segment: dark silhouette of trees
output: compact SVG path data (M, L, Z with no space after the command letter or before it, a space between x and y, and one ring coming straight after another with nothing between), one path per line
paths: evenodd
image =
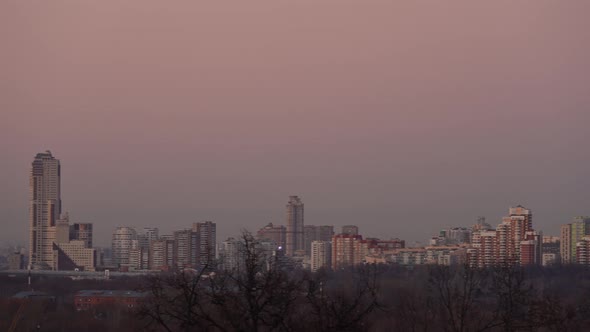
M340 273L329 278L327 274L321 273L312 276L307 282L307 293L306 297L310 314L311 312L310 328L315 331L368 331L372 322L369 318L373 312L384 308L379 299L379 273L377 265L363 265Z
M244 232L242 239L242 260L235 271L220 271L208 274L181 271L166 278L158 277L150 278L148 285L153 297L146 307L141 311L142 315L168 331L180 329L187 331L199 329L223 331L289 331L291 314L300 295L304 279L281 269L275 262L271 261L260 248L251 234Z
M210 265L201 271L188 269L146 277L116 278L109 280L73 280L54 277L35 277L33 281L34 290L48 293L56 301L27 303L17 318L16 331L35 330L38 324L42 330L59 331L259 331L454 331L474 332L481 331L590 331L590 271L585 267L568 266L548 268L534 267L501 267L486 269L473 269L466 266L415 266L411 268L401 266L369 264L335 271L327 270L312 273L293 268L289 261L268 254L250 234L245 233L241 240L240 262L227 272ZM137 289L139 284L143 285L139 290L148 290L151 295L140 311L125 306L105 305L78 312L73 301L75 293L82 289ZM8 330L24 300L11 298L17 291L28 289L25 277L0 277L0 330Z
M180 271L167 277L154 277L149 280L147 289L152 293L152 298L141 311L141 316L147 320L152 326L156 325L167 331L191 331L198 330L221 331L296 331L306 329L314 331L367 331L370 324L369 317L372 312L379 308L378 297L378 272L376 266L364 266L343 272L337 276L330 277L326 274L311 275L301 270L294 270L281 265L274 256L270 256L262 250L252 235L244 231L242 236L241 259L236 269L229 271L220 271L206 275L199 273Z
M458 266L434 266L429 269L429 282L430 290L432 294L434 307L439 309L439 317L441 324L445 331L457 332L474 331L484 331L494 326L494 316L490 316L489 312L484 309L489 293L486 271L471 268L465 264Z

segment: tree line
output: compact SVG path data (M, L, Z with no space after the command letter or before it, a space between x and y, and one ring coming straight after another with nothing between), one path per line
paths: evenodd
M315 273L299 270L284 269L279 265L269 264L268 259L259 249L252 235L244 233L242 237L241 263L232 271L180 271L147 279L144 286L152 295L138 314L148 330L159 331L364 331L437 331L461 332L474 331L578 331L590 329L590 275L586 269L577 267L541 268L500 267L488 269L474 269L465 265L451 266L424 266L412 268L367 264L337 271L324 270Z

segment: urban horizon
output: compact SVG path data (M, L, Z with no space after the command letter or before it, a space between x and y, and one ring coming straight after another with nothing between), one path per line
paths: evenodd
M455 225L433 232L425 244L409 243L398 237L372 237L362 233L362 224L344 225L339 232L334 225L304 223L304 202L299 196L290 195L286 207L286 219L284 223L269 223L264 226L258 225L256 232L244 229L232 236L219 238L215 221L192 222L192 228L183 227L167 233L160 233L160 225L119 225L113 230L110 246L102 248L96 244L94 223L78 223L63 209L61 180L63 173L60 161L48 150L36 155L30 170L29 246L20 246L20 255L15 252L14 257L25 260L29 270L70 270L75 268L92 271L100 267L124 271L167 270L173 267L204 268L219 258L221 266L225 264L235 265L241 240L252 234L266 249L294 260L291 264L306 266L313 271L326 266L334 268L369 261L408 264L433 264L453 265L461 261L475 267L489 267L497 264L548 265L560 263L581 263L586 255L577 253L586 244L584 236L590 228L590 217L575 217L572 224L560 225L560 236L543 234L542 230L534 228L532 211L520 205L510 207L508 215L495 227L481 215L471 226ZM223 262L228 259L233 263Z
M94 240L97 247L111 247L112 231L121 226L139 229L153 227L157 227L166 233L170 233L181 228L170 226L166 226L166 223L158 224L141 224L137 222L130 222L109 228L103 228L100 222L94 221L79 215L73 215L73 219L82 222L92 223L99 228L95 230L95 235L98 229L98 234L103 234L102 238L95 236ZM467 220L462 223L449 224L443 225L440 229L424 230L424 237L406 240L407 245L411 246L423 246L428 244L430 237L442 229L453 227L469 227L476 223L477 219L486 216L476 215L471 220ZM222 240L226 238L239 236L242 231L247 231L255 233L257 229L268 223L281 224L285 222L281 217L267 218L256 225L245 225L237 229L226 231L220 234L217 240ZM585 215L576 215L566 216L551 228L556 231L550 233L548 232L543 235L559 236L559 227L563 224L576 217ZM28 246L27 241L24 237L21 241L12 239L10 241L0 240L0 244L4 246L9 245ZM197 217L187 218L185 226L188 229L192 223L202 220L213 220L216 218L201 218ZM339 223L339 224L319 221L311 224L329 224L335 227L340 227L348 225L347 223ZM400 238L394 229L385 234L391 234L390 238ZM371 237L377 237L369 232L362 232ZM487 218L488 222L494 225L494 220ZM360 228L363 229L363 223L356 223ZM403 230L404 225L395 226ZM71 210L67 208L63 212L70 212ZM514 204L507 207L512 207L520 204ZM501 216L497 221L501 222Z

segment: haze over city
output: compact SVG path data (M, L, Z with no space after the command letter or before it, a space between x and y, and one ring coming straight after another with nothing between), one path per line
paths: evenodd
M590 214L587 190L590 176L588 142L590 87L587 13L590 8L588 1L542 1L434 2L326 1L209 3L140 1L83 3L59 1L27 3L11 1L0 4L0 116L0 227L0 241L27 244L28 222L28 178L33 155L48 149L61 160L63 208L77 221L94 223L95 243L108 247L113 230L118 225L155 226L166 232L206 220L216 221L219 239L237 234L241 228L256 230L269 222L284 223L286 197L299 194L306 203L306 223L335 225L356 224L366 236L396 237L423 242L443 226L472 225L481 214L495 226L510 206L522 204L534 211L536 228L557 236L560 226L575 216Z

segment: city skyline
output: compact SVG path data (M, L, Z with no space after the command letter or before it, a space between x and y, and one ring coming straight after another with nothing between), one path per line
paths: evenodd
M59 0L46 3L2 3L0 26L3 54L0 64L4 79L0 84L0 166L0 226L7 230L0 235L0 241L27 241L27 231L19 225L27 222L27 173L32 153L49 149L59 156L68 172L62 179L63 197L74 220L95 223L97 244L106 246L110 231L119 225L159 225L164 219L171 230L199 220L216 220L220 237L235 235L234 229L255 229L270 222L281 223L284 218L284 196L300 195L306 203L306 222L319 225L363 224L364 234L398 236L411 242L428 238L431 229L470 224L481 214L494 223L502 218L507 207L522 204L535 210L537 227L550 234L559 234L559 226L575 216L590 214L586 189L590 184L590 155L586 150L590 78L584 69L589 67L590 52L584 31L590 30L588 1L483 2L417 3L370 1L336 4L305 0L294 4L251 1L233 4L184 3L173 6L159 2L130 0L128 7L109 1L73 4Z
M44 166L45 160L49 160L52 163L49 168L54 171L57 178L50 181L52 185L53 190L57 192L52 194L53 199L50 200L57 206L52 213L59 209L59 213L51 218L47 219L50 223L52 219L54 225L60 221L61 212L65 212L66 219L69 219L69 209L62 210L61 191L61 163L60 159L55 158L49 150L38 153L35 158L31 172L30 186L33 185L33 174L40 176L40 173ZM299 196L289 195L289 201L286 208L286 219L284 216L284 220L278 220L273 223L279 226L285 227L285 239L289 238L287 229L289 229L288 225L293 219L293 217L300 218L298 226L293 223L294 230L297 227L301 228L301 232L296 232L292 233L293 241L302 242L304 241L303 236L303 202ZM172 228L167 228L165 223L161 224L148 225L140 223L138 224L131 224L127 223L123 225L118 225L111 229L101 229L99 224L99 233L108 233L108 238L99 239L98 244L99 247L110 247L110 239L111 233L115 228L126 227L132 227L136 229L154 227L167 231L171 231L183 228L190 228L190 224L192 224L194 229L197 224L201 224L203 222L198 222L187 220L188 225L170 227ZM413 244L420 245L426 245L428 241L428 236L432 234L432 230L423 231L427 235L420 239L407 241L410 246ZM217 239L220 240L227 238L238 236L240 230L235 229L225 234L220 235ZM350 228L350 227L358 229L359 226L364 228L362 223L358 225L348 225L344 224L340 225L330 225L331 227L335 226L338 227L342 226L343 228L343 232L348 233L344 230ZM459 223L440 226L441 228L455 226L469 226L474 223L472 219L463 224ZM249 231L253 233L263 225L259 224L255 224L250 228L243 227L241 229ZM567 222L566 220L556 225L553 225L555 229L561 230L563 224ZM31 226L29 226L28 232L31 244L32 235ZM29 213L29 225L32 225L33 214ZM583 218L583 216L571 216L568 218ZM400 236L394 234L389 237L399 238ZM35 165L37 165L38 172L34 174ZM559 231L555 233L551 233L551 235L560 235ZM295 240L295 233L299 235L299 239ZM13 244L25 244L23 243L19 243L17 239ZM41 191L46 191L43 187L39 187ZM77 222L74 225L86 224ZM503 217L498 221L500 222L506 217ZM488 218L488 221L495 222ZM32 187L31 188L31 194L33 191ZM43 193L43 197L47 196ZM30 204L34 204L32 200ZM511 210L514 206L510 206ZM92 228L92 224L88 225ZM372 235L367 236L372 238ZM300 206L300 212L298 206ZM4 241L1 238L0 241Z
M267 224L254 233L242 228L238 241L230 236L217 247L217 224L212 221L193 222L190 228L175 229L173 233L161 235L159 228L144 225L142 234L135 227L118 226L112 234L111 249L94 247L94 228L92 223L70 223L69 212L62 213L61 186L62 167L60 162L49 150L36 154L31 164L29 183L29 233L28 268L34 270L77 270L92 271L112 267L124 272L179 269L233 269L240 266L238 257L227 256L243 245L245 249L251 241L271 259L267 264L278 264L286 268L303 267L315 271L322 267L340 268L371 262L409 265L434 264L453 265L466 262L472 267L486 268L505 265L518 266L562 264L590 264L590 238L589 217L576 216L573 223L560 225L560 237L543 235L543 231L533 228L533 211L521 205L510 206L508 215L494 229L481 215L471 227L456 226L444 229L428 240L429 245L406 245L406 241L399 238L363 237L358 225L342 225L340 234L334 231L334 225L304 225L304 202L298 195L289 195L285 210L285 225ZM12 251L8 260L11 266L19 266L23 261L22 252ZM218 260L218 249L222 259Z

